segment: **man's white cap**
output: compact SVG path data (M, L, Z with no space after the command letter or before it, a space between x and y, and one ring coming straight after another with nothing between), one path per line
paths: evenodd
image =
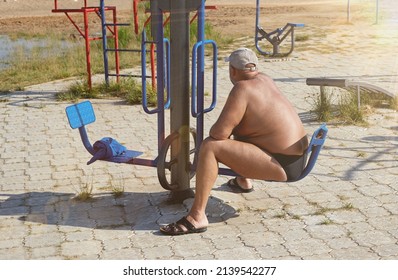
M231 53L230 56L225 58L225 61L230 63L234 68L242 70L246 70L255 71L257 67L247 67L246 65L249 64L254 64L254 66L257 66L258 62L258 59L255 53L251 50L247 48L239 48Z

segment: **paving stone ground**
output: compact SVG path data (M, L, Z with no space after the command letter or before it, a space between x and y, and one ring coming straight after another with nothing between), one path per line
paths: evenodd
M220 176L212 192L208 210L210 225L206 233L174 237L162 236L158 230L160 224L172 222L186 214L193 199L174 205L166 203L169 193L159 185L156 168L100 162L87 166L90 156L84 149L77 131L69 128L64 108L71 103L55 101L55 93L71 81L56 81L0 96L0 259L185 259L372 259L398 259L398 114L396 110L378 107L368 118L368 126L343 125L335 122L328 123L329 132L326 144L312 173L300 182L284 183L254 181L256 191L246 194L231 193L225 185L228 177ZM272 61L261 58L260 70L271 76L297 109L309 135L321 124L313 119L311 99L319 92L319 88L306 86L305 79L309 77L336 77L362 80L376 84L394 93L398 93L398 61L395 55L398 36L396 22L388 27L370 25L359 35L350 25L341 27L348 34L343 37L332 30L324 41L313 41L314 48L329 46L332 51L295 51L288 61ZM129 106L118 100L92 100L98 121L87 127L91 142L110 135L132 149L144 151L143 158L156 158L156 117L146 114L140 106ZM220 60L217 80L219 100L216 109L206 116L206 132L216 119L231 87L228 75L228 66ZM75 196L84 186L92 186L94 198L89 201L76 201ZM124 190L123 196L115 198L111 191L120 188Z

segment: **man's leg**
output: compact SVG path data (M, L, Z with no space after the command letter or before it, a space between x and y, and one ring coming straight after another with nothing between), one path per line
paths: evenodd
M211 190L213 187L218 175L218 162L221 162L242 176L249 178L256 179L282 181L287 180L286 175L283 169L276 160L275 160L268 154L256 146L251 144L229 139L225 140L216 140L208 137L202 144L199 155L198 164L196 172L196 187L194 203L187 217L188 220L197 228L208 226L208 221L205 212L205 210Z

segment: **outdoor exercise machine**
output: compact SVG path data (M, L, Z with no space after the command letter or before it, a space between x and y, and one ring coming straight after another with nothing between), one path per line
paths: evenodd
M130 23L120 23L117 19L117 10L115 6L109 6L105 5L105 0L95 0L95 3L99 1L99 5L89 5L89 0L80 0L82 6L78 7L79 3L67 3L64 1L54 0L54 6L53 13L62 13L66 15L69 20L78 32L85 42L86 62L87 81L89 88L92 88L91 53L91 41L102 41L103 53L103 60L105 81L109 86L109 77L115 77L118 83L120 77L131 77L140 78L142 74L122 74L120 70L120 52L140 53L142 49L134 49L120 48L119 43L118 28L122 26L126 27L130 26ZM155 48L153 44L149 51L150 55L151 75L146 77L152 79L152 87L155 88ZM94 26L89 24L89 15L94 14L101 20L100 32L93 32ZM133 0L135 31L138 35L138 3L144 0ZM111 73L109 65L109 52L114 53L114 72ZM76 17L72 16L74 14L83 14L83 26L79 25ZM112 48L109 45L110 38L113 42Z
M146 38L142 38L142 42L145 42L145 45L149 44L150 47L148 51L144 48L138 49L134 49L118 48L118 40L116 36L115 41L115 46L109 48L107 31L110 29L107 27L124 26L130 26L130 23L116 23L114 22L108 23L105 14L107 7L104 0L100 0L101 22L102 29L104 66L105 81L108 86L109 84L109 78L113 76L117 78L117 82L119 77L129 77L140 78L144 76L147 79L151 79L152 88L155 89L156 85L156 72L155 59L156 45L154 41L150 42ZM109 70L108 54L111 52L115 53L115 57L119 57L118 53L120 52L141 53L141 60L145 58L146 53L150 53L150 75L146 75L146 67L144 72L137 74L120 74L118 60L116 66L116 73L112 74ZM138 35L140 31L139 20L139 6L140 2L150 2L147 0L133 0L133 14L134 32ZM152 21L151 11L144 10L144 12L149 14L149 15L142 26L143 31ZM163 28L170 22L170 15L168 11L163 11L164 18L163 21ZM197 11L188 23L192 24L197 17L198 13ZM215 9L215 6L205 6L204 9ZM165 38L164 43L168 45L168 40ZM156 30L153 30L152 34L155 34Z
M150 50L143 49L139 49L119 48L118 35L117 33L114 37L110 28L116 28L119 26L123 26L127 27L130 26L130 23L119 23L114 21L109 23L107 20L106 14L107 7L105 4L105 0L100 0L100 12L101 24L102 38L103 54L104 68L105 82L108 86L110 82L110 77L116 77L116 81L119 82L119 77L126 77L141 78L144 74L146 78L151 78L152 89L156 87L156 82L155 75L156 77L155 62L155 43L150 44ZM151 75L149 77L145 72L137 74L129 73L131 74L124 74L120 73L119 56L120 52L131 53L135 53L140 54L139 58L145 57L146 53L150 54ZM134 31L137 35L139 33L138 20L138 4L143 0L133 0ZM109 53L114 53L116 60L115 73L110 73L109 60ZM114 38L114 46L109 46L108 38ZM111 36L108 36L108 31L111 31ZM142 27L145 28L146 24Z
M203 138L204 114L214 109L216 103L217 47L215 42L204 38L205 0L150 0L152 42L147 40L145 29L142 33L142 58L141 65L143 74L146 70L145 51L147 44L156 44L156 73L157 103L156 108L149 108L147 103L146 82L146 76L142 75L143 100L142 105L145 112L157 115L158 122L158 151L160 156L154 159L147 159L139 158L141 151L127 150L115 157L105 159L109 161L156 167L162 172L158 172L159 180L164 188L171 190L175 197L193 196L188 183L192 177L192 165L188 159L195 149L190 149L190 135L193 135L196 145L200 145ZM95 117L93 108L89 100L81 103L70 106L66 109L69 122L72 128L78 128L84 145L90 154L95 155L95 149L90 143L84 126L95 121ZM204 74L205 64L204 53L206 45L212 47L213 59L213 71L212 100L209 108L204 108ZM191 80L189 74L190 55L189 44L190 12L197 12L197 42L192 49L192 75ZM163 19L165 13L169 13L170 35L170 43L164 38ZM171 133L165 140L165 110L170 108L170 129ZM190 129L190 95L192 99L192 114L197 120L197 126L195 131ZM160 161L161 155L166 156L170 147L170 162L164 158ZM170 169L170 178L166 178L165 168ZM170 57L178 58L171 61ZM165 151L165 142L167 147Z
M82 7L78 8L70 8L70 4L65 4L61 5L58 0L54 0L54 9L52 9L52 13L62 13L66 15L68 19L76 29L85 42L86 62L87 80L89 88L93 87L92 86L91 71L91 47L90 45L91 41L95 41L102 40L102 36L90 34L89 17L90 14L95 14L99 17L101 17L101 12L99 6L88 6L88 0L84 0ZM112 37L115 41L116 46L118 43L117 31L116 18L116 6L108 6L104 9L108 12L112 13L112 19L115 24L112 28L108 27ZM75 14L83 14L83 26L80 26L75 19L72 15ZM119 72L119 58L117 54L115 57L116 71Z
M159 182L164 189L171 191L170 199L174 201L181 201L194 195L190 187L190 180L195 174L198 149L204 137L204 115L215 108L217 93L217 46L214 41L205 39L204 29L205 13L205 0L150 0L152 41L147 41L145 29L142 33L142 54L148 43L156 43L157 91L157 104L155 108L149 108L147 104L145 75L142 76L143 98L142 107L147 114L156 114L158 122L158 156L153 159L145 159L140 157L143 153L139 151L127 149L112 138L103 138L100 143L104 150L96 150L96 145L98 141L92 145L88 137L85 126L96 121L93 107L90 101L86 101L66 107L66 112L71 129L78 128L84 147L94 158L100 153L99 159L111 162L148 166L157 168ZM305 168L299 179L306 177L314 166L328 131L326 125L322 125L313 133L308 150L309 159ZM212 89L210 105L205 109L204 91L205 49L209 45L212 50ZM189 13L197 10L198 17L197 41L192 48L191 57L192 61L190 78L189 27ZM170 43L165 45L163 22L164 11L170 13ZM170 109L170 134L165 138L165 109ZM219 175L238 176L232 169L220 167ZM190 113L196 120L196 129L190 128ZM144 56L141 62L144 73L146 65ZM191 146L190 136L194 139L194 147ZM171 174L165 174L168 169ZM193 154L193 161L189 159ZM192 82L190 92L190 79Z
M294 29L297 27L304 27L304 24L300 23L287 23L283 28L278 28L270 32L266 32L259 24L260 12L260 0L256 0L256 13L255 36L255 44L256 48L260 54L264 55L275 56L287 56L293 52L295 44L295 36ZM280 45L287 39L290 34L290 49L286 52L280 52ZM264 39L270 43L272 47L272 51L266 50L260 46L260 42Z
M87 80L89 88L92 88L91 53L90 41L102 41L103 59L105 82L108 86L110 82L110 77L115 77L118 83L121 77L128 77L139 78L144 75L151 80L152 89L156 87L155 44L150 44L150 49L144 51L150 54L150 75L143 73L121 73L120 64L120 53L133 53L140 54L142 50L140 49L123 48L119 47L119 27L128 27L132 24L118 22L117 17L117 11L115 6L109 6L105 5L105 0L94 0L100 4L96 5L89 5L89 0L81 0L83 7L78 7L79 3L69 3L54 0L54 6L53 13L64 13L85 41L86 61ZM149 0L132 0L133 12L133 18L134 32L138 35L140 31L139 20L140 13L139 4ZM101 37L97 33L91 34L93 26L89 24L89 15L95 13L100 18L101 24L100 29ZM83 14L83 26L79 26L75 18L72 14ZM114 71L110 71L109 54L114 53ZM151 21L151 16L149 16L141 27L142 29L149 25ZM163 23L164 27L169 21L171 16L166 16ZM197 12L190 20L190 24L197 18ZM205 9L215 9L215 6L205 6ZM137 56L140 59L142 55ZM111 44L109 40L113 41Z

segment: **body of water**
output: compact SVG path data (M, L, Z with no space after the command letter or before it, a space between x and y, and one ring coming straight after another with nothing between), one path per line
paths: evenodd
M59 53L69 48L77 45L79 43L74 43L69 41L65 41L54 43L54 40L51 40L43 38L34 38L26 39L22 38L16 39L12 39L5 35L0 35L0 69L6 69L11 61L13 52L17 50L22 52L27 55L32 52L33 48L48 48L54 46L49 53L52 55Z

